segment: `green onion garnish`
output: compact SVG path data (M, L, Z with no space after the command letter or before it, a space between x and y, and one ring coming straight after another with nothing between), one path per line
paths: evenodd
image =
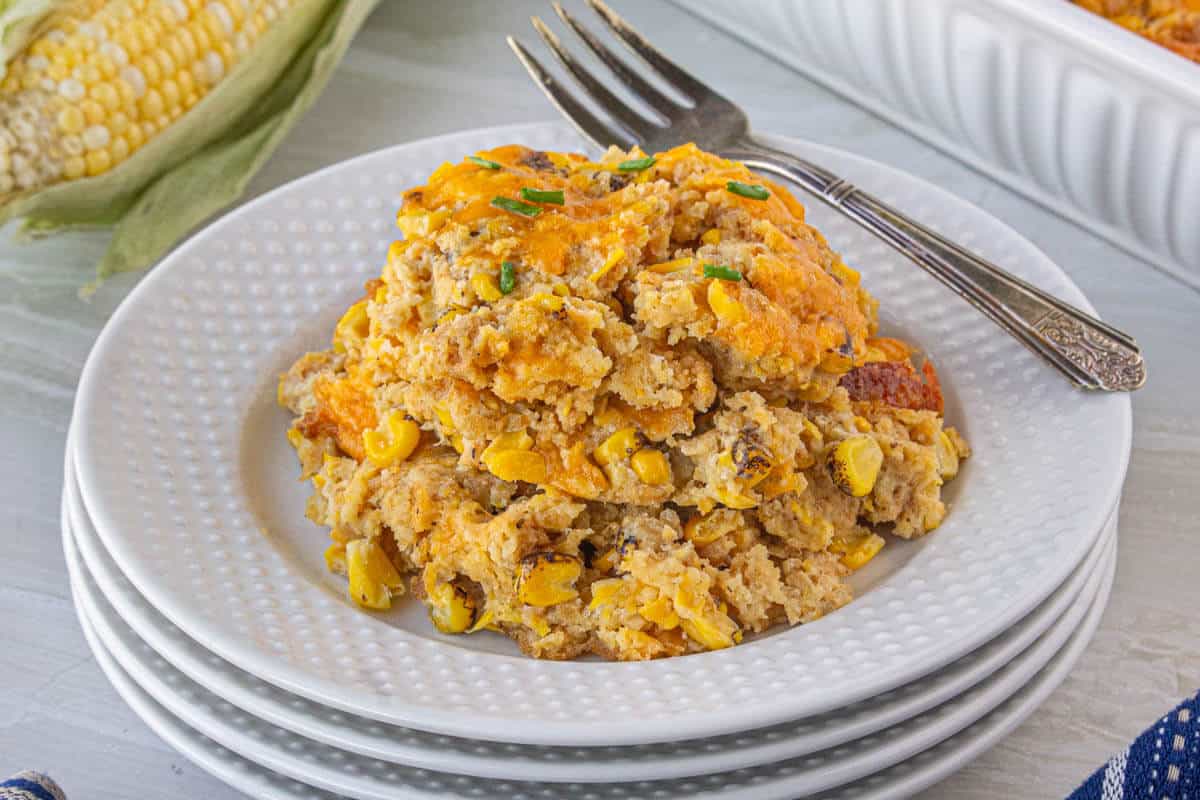
M749 184L736 181L729 181L726 186L727 190L732 193L748 198L758 200L765 200L770 197L770 193L766 188L761 185L755 184Z
M656 158L652 156L643 157L645 158L624 161L618 164L617 169L621 171L641 171L653 166L656 162Z
M473 155L467 157L467 160L489 170L498 170L502 168L502 165L496 162Z
M511 293L515 287L515 277L516 265L512 262L504 261L501 265L499 280L499 289L503 295L507 295Z
M528 217L534 217L541 213L542 209L540 207L502 196L497 196L492 199L490 204L494 207L498 208Z
M523 199L528 201L535 202L559 205L565 205L564 190L540 190L524 187L520 189L520 194Z
M741 272L735 269L725 266L705 263L703 266L703 277L737 282L742 280L743 277Z

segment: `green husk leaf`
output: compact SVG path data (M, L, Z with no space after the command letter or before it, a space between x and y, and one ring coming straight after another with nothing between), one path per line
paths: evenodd
M0 79L6 75L6 66L13 56L24 48L43 18L57 6L62 5L62 0L0 0Z
M63 230L112 226L114 232L109 248L97 267L97 281L87 291L113 273L144 268L157 260L195 226L240 197L253 176L320 93L357 30L379 0L301 0L257 42L250 56L196 106L116 169L102 176L59 184L19 199L0 210L0 220L24 216L24 236L39 237Z

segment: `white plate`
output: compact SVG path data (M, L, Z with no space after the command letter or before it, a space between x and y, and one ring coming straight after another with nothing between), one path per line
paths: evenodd
M671 781L609 783L603 786L579 783L549 784L526 781L491 782L480 779L404 767L327 747L251 716L202 688L165 662L108 608L74 547L69 527L64 523L64 543L76 598L104 647L133 681L168 711L211 739L273 770L322 788L372 800L387 800L400 794L412 798L501 796L510 797L547 796L570 800L594 797L625 798L684 796L726 800L741 797L752 788L757 798L789 798L830 789L895 764L953 735L1016 693L1047 664L1074 633L1096 597L1113 561L1115 541L1107 549L1103 567L1091 575L1079 598L1037 643L990 679L931 712L842 747L798 759L730 772Z
M839 711L779 726L717 738L632 747L563 748L495 743L430 734L367 720L299 698L251 676L207 650L160 616L118 571L81 508L72 470L68 468L65 483L66 511L80 554L103 599L97 601L102 616L113 617L107 627L129 641L127 650L139 639L184 675L241 710L316 741L362 755L421 768L495 779L547 781L611 782L616 774L626 781L671 779L739 769L796 757L843 744L924 712L977 684L1023 651L1072 605L1115 536L1115 516L1106 524L1108 528L1076 572L1041 606L1002 635L931 676Z
M976 648L1034 609L1083 560L1115 505L1130 450L1130 405L1128 396L1080 394L954 295L859 229L815 206L810 215L883 301L893 326L928 349L945 376L950 418L963 427L976 452L949 490L953 511L936 535L887 549L860 577L860 598L827 618L723 651L644 663L547 662L523 658L500 636L445 637L435 634L414 602L389 615L369 615L352 606L339 580L326 574L319 555L325 534L303 518L305 488L296 482L294 458L282 434L288 421L274 403L274 378L298 353L326 342L334 319L382 262L399 193L443 161L508 140L548 149L578 149L579 141L562 125L535 125L463 133L397 147L340 164L278 189L230 214L183 244L132 292L101 334L85 368L77 401L77 463L84 504L115 561L148 600L172 622L240 669L317 702L394 724L489 740L559 745L629 744L702 737L759 727L832 710L914 680ZM1003 261L1024 277L1075 304L1090 307L1070 281L1032 245L984 212L892 168L802 142L779 139L775 143L826 164L903 209L936 222L952 237Z

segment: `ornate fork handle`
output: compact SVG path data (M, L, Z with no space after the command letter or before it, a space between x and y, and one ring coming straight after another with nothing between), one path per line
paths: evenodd
M723 155L743 161L747 166L791 180L875 234L941 281L1082 388L1109 391L1130 391L1141 387L1146 379L1145 365L1137 344L1131 337L1016 277L958 245L819 166L756 141L747 141L738 147L724 150Z

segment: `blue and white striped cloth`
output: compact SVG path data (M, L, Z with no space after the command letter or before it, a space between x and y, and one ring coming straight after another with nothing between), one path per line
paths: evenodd
M65 795L57 784L46 775L31 771L23 771L0 783L0 800L66 800Z
M1116 755L1073 792L1067 800L1189 800L1200 800L1200 691L1161 718L1136 739L1126 750Z

